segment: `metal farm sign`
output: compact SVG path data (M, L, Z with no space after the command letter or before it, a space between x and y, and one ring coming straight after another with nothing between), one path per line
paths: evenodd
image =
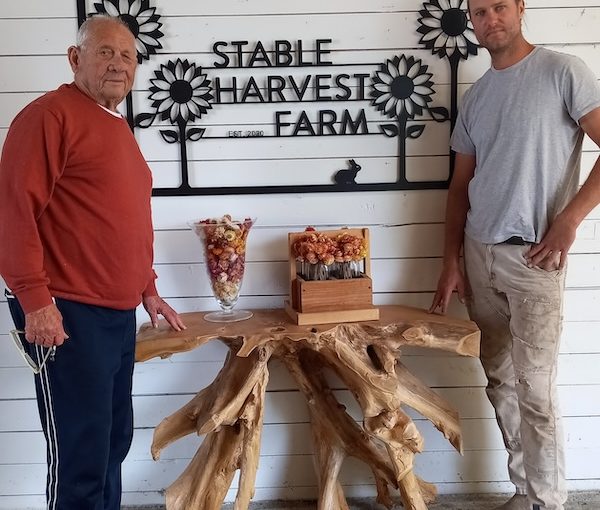
M154 196L260 193L398 190L447 188L451 176L453 157L449 158L448 177L442 180L408 180L406 174L406 142L424 136L428 121L454 124L457 113L458 68L461 61L477 54L477 44L467 15L465 0L432 0L423 3L417 27L421 43L434 54L446 59L450 67L450 108L435 103L436 86L434 77L422 60L406 54L392 55L383 62L361 63L357 72L348 71L354 65L338 64L332 60L332 39L255 41L240 40L215 42L212 46L212 61L208 66L179 57L169 60L155 69L147 87L147 106L143 112L134 112L131 97L127 98L127 116L132 129L158 128L162 143L179 145L180 186L153 189ZM358 171L365 172L356 154L348 153L349 168L323 169L331 175L331 184L215 186L193 186L190 181L187 145L221 138L232 145L252 138L261 144L266 139L307 139L307 151L311 151L309 139L332 136L353 137L383 136L397 139L397 177L389 182L357 182ZM139 63L149 60L163 47L160 17L149 0L105 0L93 4L95 12L120 17L127 23L136 37ZM272 112L272 123L255 127L243 122L244 105L258 104ZM203 125L213 112L226 108L239 110L240 125L210 126ZM87 15L84 0L78 0L78 17L81 24ZM368 122L367 113L378 114L380 121Z

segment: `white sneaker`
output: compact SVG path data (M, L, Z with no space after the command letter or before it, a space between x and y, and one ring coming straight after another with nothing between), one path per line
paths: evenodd
M531 507L529 503L526 495L514 494L508 501L501 505L492 510L531 510Z

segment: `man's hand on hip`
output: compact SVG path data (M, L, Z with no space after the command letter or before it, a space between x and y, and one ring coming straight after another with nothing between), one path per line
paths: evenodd
M54 303L35 311L25 314L25 336L28 341L44 347L61 346L68 337L64 329L62 315Z
M158 296L149 296L143 298L143 305L151 319L151 322L154 327L158 327L158 314L162 315L173 329L180 331L187 328L175 310L168 305L163 299Z
M526 254L526 259L529 267L538 266L544 268L548 260L558 259L560 253L560 261L557 269L561 269L565 267L568 252L575 239L577 226L576 224L563 215L559 215L555 220L539 244L532 246L531 250Z

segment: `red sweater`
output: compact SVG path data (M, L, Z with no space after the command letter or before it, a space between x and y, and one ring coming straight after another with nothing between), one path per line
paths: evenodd
M0 273L27 313L51 304L51 296L117 309L132 309L140 303L142 295L155 295L153 260L153 234L150 209L151 183L150 171L125 120L112 115L79 90L73 83L46 94L23 109L13 121L4 145L0 162Z

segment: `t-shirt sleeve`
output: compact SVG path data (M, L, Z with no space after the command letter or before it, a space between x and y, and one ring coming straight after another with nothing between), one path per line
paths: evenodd
M600 85L596 77L590 69L581 59L574 57L570 61L565 70L564 98L565 104L570 116L578 123L583 117L600 106Z
M471 155L476 155L475 146L469 134L464 121L464 112L460 111L451 137L450 144L451 148L457 153Z

